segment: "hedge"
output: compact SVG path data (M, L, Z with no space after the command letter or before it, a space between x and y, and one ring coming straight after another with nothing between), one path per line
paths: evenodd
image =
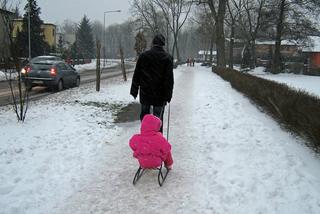
M244 94L251 99L258 105L260 106L274 118L287 128L302 137L306 138L310 141L312 146L316 151L320 152L320 98L311 95L304 91L297 91L290 88L287 85L264 79L248 74L239 72L231 69L219 69L213 68L213 71L223 78L231 83L232 87Z

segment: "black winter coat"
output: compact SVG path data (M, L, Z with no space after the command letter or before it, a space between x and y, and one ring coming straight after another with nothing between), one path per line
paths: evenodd
M167 102L171 102L174 81L173 74L173 60L172 56L165 52L161 46L154 46L149 50L144 52L139 56L134 73L130 93L132 96L136 97L140 88L140 103L149 105L162 106Z

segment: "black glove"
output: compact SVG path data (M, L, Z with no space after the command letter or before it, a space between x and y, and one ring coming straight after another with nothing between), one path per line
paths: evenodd
M135 100L137 98L137 94L131 92L130 94L134 97Z

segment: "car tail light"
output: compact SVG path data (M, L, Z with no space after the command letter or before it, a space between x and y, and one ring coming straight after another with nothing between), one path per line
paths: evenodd
M53 66L50 70L51 77L52 76L56 76L57 74L57 69L54 67Z
M24 66L26 67L22 68L21 73L25 75L31 71L31 66Z

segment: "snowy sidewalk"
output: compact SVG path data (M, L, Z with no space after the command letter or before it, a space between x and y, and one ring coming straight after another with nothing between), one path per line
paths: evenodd
M249 214L263 213L267 214L276 213L304 213L313 214L320 213L320 160L304 146L303 142L284 131L268 116L262 113L243 96L231 88L229 84L214 74L207 68L197 66L193 68L184 67L175 73L175 81L174 96L171 106L171 119L169 140L173 146L174 169L169 175L163 187L158 187L156 172L149 172L144 175L136 186L132 186L132 180L138 165L128 146L128 141L131 135L139 130L139 122L122 124L123 131L102 149L99 157L92 170L92 174L85 180L77 193L65 200L52 213L161 213L204 213Z

